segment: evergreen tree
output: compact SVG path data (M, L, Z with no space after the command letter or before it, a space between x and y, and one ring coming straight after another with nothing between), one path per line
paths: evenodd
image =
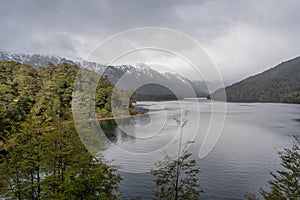
M78 135L72 120L71 105L73 84L78 67L67 64L62 64L58 66L51 65L44 68L38 69L38 78L36 70L28 66L21 65L17 68L19 64L13 63L4 63L2 67L0 62L0 68L3 67L5 73L1 75L7 79L0 84L4 89L0 91L5 95L0 97L0 103L6 106L0 110L1 113L0 120L1 125L8 123L4 130L0 130L1 136L5 143L4 150L1 155L0 164L0 174L3 184L3 189L0 194L9 199L116 199L118 194L118 184L121 180L120 176L116 174L116 167L110 165L99 154L99 158L94 158L83 145ZM38 88L36 85L36 79L39 79L41 84ZM34 74L34 76L28 77L24 77L28 74ZM19 123L9 123L11 120ZM24 85L27 79L28 85ZM18 117L21 112L21 118Z
M10 139L6 141L6 148L7 154L2 155L0 165L0 176L4 181L5 187L2 193L9 199L105 199L117 199L118 191L118 184L121 180L120 176L116 174L116 167L110 166L99 154L99 158L95 158L86 150L76 132L74 124L62 122L54 118L52 128L35 128L33 123L25 123L22 130L19 134L15 134Z
M277 173L271 173L273 180L269 181L270 191L261 190L262 197L267 200L275 199L290 200L300 200L300 157L299 140L296 139L295 143L291 149L286 149L280 153L281 164L284 169L282 170L278 170Z
M198 179L197 176L200 172L200 169L196 165L196 161L190 158L192 155L185 150L181 156L177 159L173 159L167 156L166 156L164 161L160 161L157 165L159 168L156 170L152 170L152 174L157 178L154 181L158 188L155 192L157 199L176 200L183 200L187 199L194 200L198 200L200 197L200 195L203 191L199 189ZM179 176L178 171L178 166L180 173L181 177L178 179ZM179 181L177 185L177 180Z
M23 131L18 134L14 134L10 139L6 141L5 149L7 153L2 155L0 165L0 175L4 181L4 184L6 191L4 189L5 194L8 198L15 199L37 199L39 196L41 191L40 188L40 180L42 171L41 168L41 149L40 136L32 132L28 124L23 124Z
M185 199L193 200L197 200L200 198L200 194L204 191L199 189L199 185L197 176L200 172L200 170L197 166L196 160L191 159L192 154L187 151L187 144L181 154L181 143L182 139L183 129L187 122L187 120L183 119L179 120L175 119L180 127L181 130L179 142L178 157L175 159L173 159L167 155L166 155L164 160L157 163L158 169L150 171L156 178L154 181L157 187L155 191L155 195L157 199L176 200L187 200Z

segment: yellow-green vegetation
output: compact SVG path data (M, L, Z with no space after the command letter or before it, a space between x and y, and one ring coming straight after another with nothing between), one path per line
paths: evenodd
M4 196L8 199L116 199L118 195L118 184L121 180L120 176L116 174L116 167L109 165L101 156L94 158L87 150L81 141L74 126L72 114L71 105L74 82L79 68L73 65L63 63L56 66L50 63L48 66L36 69L28 65L12 62L0 62L0 139L1 143L0 160L0 197ZM103 116L111 116L111 97L114 87L106 78L101 77L95 94L96 108ZM131 99L127 109L132 109L131 104L135 100Z

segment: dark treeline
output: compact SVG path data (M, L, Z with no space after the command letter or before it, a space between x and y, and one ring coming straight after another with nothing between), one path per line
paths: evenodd
M295 103L300 103L300 57L284 62L277 66L257 75L250 77L232 85L225 88L227 99L227 101L232 102L272 102ZM222 90L219 90L214 93L210 95L210 98L218 100L218 99L222 99Z

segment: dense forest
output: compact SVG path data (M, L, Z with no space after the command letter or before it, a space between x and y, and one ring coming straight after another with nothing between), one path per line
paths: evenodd
M101 156L100 151L97 157L93 156L82 143L76 130L73 120L71 101L74 94L74 82L79 70L77 66L64 63L58 65L48 64L48 66L36 69L28 65L15 62L0 62L0 149L0 198L11 199L59 199L63 200L72 199L98 199L102 200L125 199L140 199L140 197L125 196L119 190L119 184L123 179L117 172L117 166L113 166ZM183 154L176 159L166 156L164 161L158 161L158 169L151 171L156 187L153 191L158 199L199 199L202 192L197 177L201 170L196 166L196 161L190 158L191 154L185 149ZM264 199L299 199L299 141L297 140L292 149L286 149L280 158L285 171L278 171L276 175L272 173L273 180L269 182L271 191L260 191ZM117 113L123 114L122 105L128 105L127 109L132 113L138 112L132 108L132 104L135 100L132 91L120 90L113 96L114 87L105 76L100 78L96 88L95 101L96 114L100 117L111 116L113 109L117 110ZM87 79L82 78L82 82L77 89L88 87ZM182 130L187 121L177 120L178 124ZM94 72L88 72L93 75L90 81L94 81L97 76ZM257 199L253 194L246 199ZM76 94L84 96L84 92Z
M28 65L15 62L0 62L0 142L0 188L1 196L13 199L116 199L118 187L121 177L116 174L116 168L110 165L100 156L96 160L83 145L76 131L72 117L71 104L74 83L79 67L65 63L54 65L50 63L44 67L36 69ZM114 87L105 77L100 77L95 96L96 111L99 117L111 116L112 112L111 100ZM120 91L114 100L121 105L128 100L129 91ZM136 111L131 106L135 99L131 98L128 109L133 113Z
M257 75L248 78L225 88L228 103L229 102L272 102L295 103L300 103L300 57L284 62L278 65L277 66ZM217 90L217 91L210 95L209 98L216 99L216 100L220 99L221 90Z

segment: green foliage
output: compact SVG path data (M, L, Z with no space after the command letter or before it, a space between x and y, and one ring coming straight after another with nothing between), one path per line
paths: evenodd
M101 117L108 117L112 116L112 112L116 115L123 115L128 113L129 111L129 114L134 114L138 113L132 108L132 105L135 101L135 95L132 91L128 90L117 89L110 83L108 79L104 77L100 77L96 91L95 99L96 103L96 106ZM130 95L133 93L132 97Z
M101 77L98 85L95 100L96 98L96 104L100 109L107 107L110 109L110 106L106 105L111 101L111 96L113 92L113 86L106 78L102 77Z
M51 119L48 118L50 112L54 112L61 118L65 120L71 115L70 105L72 98L72 93L75 79L79 68L77 66L73 66L66 63L62 63L57 66L53 65L47 66L39 69L39 75L42 81L42 85L41 89L37 94L37 102L34 107L33 110L34 113L42 118L44 118L43 121L47 121L51 124Z
M157 187L155 194L158 199L175 200L183 200L187 199L194 200L198 200L200 197L200 195L203 191L199 189L199 187L197 175L201 172L197 165L196 160L191 159L192 154L187 151L188 145L187 143L181 155L182 136L184 127L188 122L184 117L180 120L176 118L174 119L180 127L181 132L180 135L178 150L178 156L175 160L166 155L164 161L158 161L157 165L158 169L150 171L156 178L154 181ZM187 113L185 112L185 118Z
M200 172L200 170L196 165L196 161L190 158L192 155L185 150L181 156L177 159L173 159L168 156L165 157L165 160L157 162L158 170L152 170L152 174L157 178L154 181L158 188L155 192L156 197L159 199L168 199L166 200L182 199L180 200L191 199L198 200L200 197L200 195L203 191L199 189L199 186L197 176ZM178 177L178 165L181 176L179 183L176 187L176 181ZM176 198L176 191L178 191L178 195Z
M118 183L122 180L116 173L116 168L108 165L102 158L95 159L85 148L82 144L73 124L66 125L56 124L56 129L46 132L38 132L38 129L32 129L32 124L26 124L21 134L16 136L6 143L8 147L7 152L9 152L1 157L0 174L5 183L5 191L4 195L9 199L117 199Z
M108 117L112 115L112 113L104 108L102 109L100 109L99 112L102 118L103 117Z
M56 66L52 64L48 66L36 69L28 65L12 62L7 62L1 61L0 66L0 141L7 139L7 137L20 129L21 122L25 120L28 115L31 115L40 126L49 126L53 121L53 116L58 117L62 120L69 120L72 118L71 109L72 94L73 92L74 84L79 68L76 66L65 63L60 64ZM106 77L100 77L96 91L95 98L96 111L103 117L112 116L111 100L114 87ZM134 113L134 109L132 109L133 98L128 97L128 91L124 90L119 97L122 105L126 96L130 100L126 110L130 109L130 113ZM95 79L89 81L96 81L98 77L95 72L90 72L95 74ZM87 88L89 83L82 83L84 88Z
M273 180L269 181L270 191L266 191L262 190L261 191L262 196L267 200L279 199L286 200L296 200L300 199L300 155L299 140L296 140L292 148L290 149L286 149L280 153L281 164L284 169L282 170L278 170L277 173L271 173Z
M0 193L10 199L118 199L118 184L121 180L120 176L116 174L116 167L109 165L101 156L94 158L83 145L76 131L72 118L71 102L75 79L79 68L69 64L63 63L56 66L52 64L43 68L35 69L30 66L14 62L0 62L0 140L1 144L0 175L2 189ZM96 91L96 109L105 116L111 115L111 97L114 87L106 78L101 77ZM83 82L83 88L88 87L89 82ZM129 101L129 109L131 107L133 101ZM99 143L101 142L93 138L93 142Z
M300 91L295 92L289 93L282 95L281 101L285 103L299 103L300 101Z
M118 89L119 90L115 90L114 94L112 96L112 104L111 106L114 113L114 115L120 115L133 114L134 112L132 107L132 103L135 101L132 98L131 94L134 93L130 90L126 90Z
M99 112L98 112L101 116L102 117L107 117L112 115L111 112L112 111L111 106L111 100L114 88L114 86L110 83L108 79L104 77L100 77L96 91L95 98L96 106L99 110Z
M24 124L22 133L15 135L6 141L6 149L8 153L3 155L1 158L0 169L0 175L4 181L5 189L3 194L7 196L12 199L35 199L36 193L40 192L40 187L39 180L41 176L40 172L40 168L41 144L41 139L39 135L35 134L30 134L28 131L29 125Z
M35 102L35 95L40 88L39 80L37 71L33 68L31 66L14 62L0 62L0 140L5 139L10 132L17 131L20 127L20 122L24 120L26 116L30 111Z

